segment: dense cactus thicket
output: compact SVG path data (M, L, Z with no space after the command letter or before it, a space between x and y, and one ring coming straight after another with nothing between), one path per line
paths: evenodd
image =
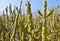
M57 8L52 8L48 10L50 11L47 11L47 1L45 0L43 2L43 12L42 12L39 10L38 9L35 16L32 16L35 14L32 14L31 9L31 5L29 1L26 1L26 5L25 3L26 7L26 14L21 13L23 12L23 11L21 7L22 7L22 0L20 3L20 8L19 8L15 6L13 10L12 9L11 3L9 7L8 5L5 10L6 11L3 11L2 15L0 17L0 41L60 41L60 17L59 19L60 15L60 13L59 15L56 9Z

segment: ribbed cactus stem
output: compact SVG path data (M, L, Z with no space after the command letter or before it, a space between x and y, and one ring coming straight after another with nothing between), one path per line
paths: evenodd
M42 32L42 41L46 41L46 32L47 34L46 29L47 29L46 26L46 16L47 4L46 0L44 0L43 3L43 13L44 11L43 18L44 16L43 21Z
M27 16L28 28L28 32L32 32L31 31L33 27L32 23L32 19L31 8L30 9L31 5L27 0L26 4Z
M28 28L28 32L31 33L32 33L33 26L32 22L32 18L31 9L31 3L30 5L29 1L27 1L26 4L27 16ZM34 40L30 34L30 36L29 41L33 41Z
M47 1L45 0L43 2L43 14L44 12L43 17L47 16L46 15L47 5Z

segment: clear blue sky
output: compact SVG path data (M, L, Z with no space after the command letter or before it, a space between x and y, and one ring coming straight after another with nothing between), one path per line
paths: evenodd
M20 0L0 0L0 12L1 10L0 14L6 7L7 6L9 6L9 4L12 4L12 6L18 6L19 8L20 4ZM43 0L29 0L31 4L32 10L33 12L37 10L38 9L42 10L42 6ZM52 8L51 7L60 5L60 0L47 0L48 6L47 4L48 8ZM25 4L26 0L22 0L23 2L22 7L25 11L26 7L25 9Z

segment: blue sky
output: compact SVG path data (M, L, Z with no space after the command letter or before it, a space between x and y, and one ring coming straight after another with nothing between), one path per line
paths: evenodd
M7 7L5 6L9 6L9 4L12 4L12 8L14 6L18 6L19 8L20 4L20 0L0 0L0 13L2 13L2 11ZM42 10L43 6L42 7L43 0L29 0L31 4L32 12L36 11L38 9ZM48 8L47 6L48 9L54 6L56 6L60 5L60 0L47 0L48 6L47 4ZM25 4L26 0L21 0L23 1L22 8L23 9L25 10L26 8L25 9Z

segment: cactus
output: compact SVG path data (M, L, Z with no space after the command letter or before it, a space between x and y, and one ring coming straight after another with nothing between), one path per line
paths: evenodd
M8 5L5 9L5 12L4 10L1 16L0 14L0 41L60 41L60 18L59 20L60 14L55 14L58 13L55 9L55 8L48 9L50 10L47 12L47 1L45 0L43 2L43 12L41 12L38 8L37 12L39 15L36 14L36 17L32 16L36 13L32 14L31 9L31 5L29 1L26 1L26 14L22 14L23 10L22 9L22 0L20 2L20 8L19 8L16 6L15 5L13 10L11 5L11 3L8 10ZM6 11L6 15L5 13ZM10 15L9 16L9 14L10 14ZM53 18L52 19L52 17L53 17Z
M48 12L50 13L46 14L47 6L47 1L45 0L43 2L43 10L44 14L42 14L39 10L37 11L39 14L40 15L43 17L43 21L42 32L42 41L47 41L46 32L47 34L46 29L47 31L46 24L46 17L50 16L53 12L53 9Z
M31 6L29 2L27 0L26 4L27 16L28 28L28 32L33 32L31 30L33 29L32 20L31 8L30 6Z

